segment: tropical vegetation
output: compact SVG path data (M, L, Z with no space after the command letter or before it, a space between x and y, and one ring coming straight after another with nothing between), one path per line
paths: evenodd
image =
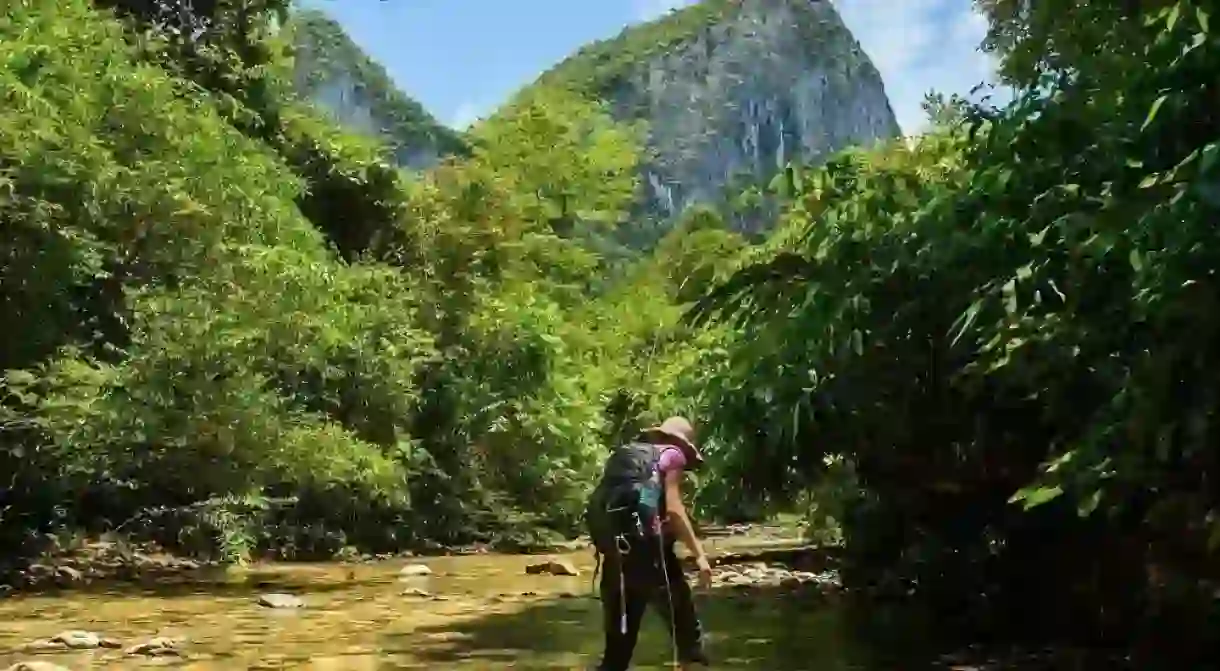
M1213 227L1220 210L1220 40L1212 1L1026 3L979 0L993 27L987 42L1017 96L1004 107L930 96L931 130L917 138L843 152L822 166L790 166L771 186L784 208L768 240L754 245L727 229L719 210L696 206L654 247L611 261L595 241L631 220L647 128L617 118L591 87L539 85L441 151L450 153L422 172L399 167L400 140L427 120L408 106L392 106L401 126L365 136L317 108L294 80L293 17L286 1L219 0L188 14L137 1L14 0L0 22L0 187L3 399L0 408L0 543L13 548L42 533L127 529L184 552L238 559L267 554L293 558L471 543L532 544L576 532L582 502L605 448L671 411L699 418L712 467L700 480L701 513L741 519L800 504L834 520L847 584L875 597L915 598L976 638L1000 630L1119 643L1146 632L1173 635L1179 652L1204 651L1214 600L1220 522L1214 357L1220 357L1220 244Z

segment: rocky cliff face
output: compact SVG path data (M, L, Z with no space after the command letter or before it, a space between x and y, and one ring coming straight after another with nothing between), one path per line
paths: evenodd
M614 39L591 44L546 74L538 83L572 86L610 102L619 116L646 119L650 128L650 148L655 154L645 170L646 210L668 220L691 204L722 202L726 191L767 180L790 161L816 162L841 149L899 136L900 130L885 93L881 77L828 0L707 0L649 24L629 28ZM737 228L749 229L756 224L739 218Z
M347 35L338 23L316 10L303 10L293 14L288 24L295 50L294 82L298 92L332 115L349 130L379 137L389 146L398 164L409 169L423 169L433 166L441 157L466 152L465 142L460 134L441 124L418 103L397 89L382 66L371 60Z

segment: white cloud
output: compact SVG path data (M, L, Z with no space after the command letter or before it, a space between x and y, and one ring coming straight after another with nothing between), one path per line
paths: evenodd
M480 119L490 108L485 105L480 105L467 101L459 105L454 111L447 123L448 126L456 130L465 130L472 124Z
M891 104L905 134L916 134L926 126L926 120L921 105L924 94L932 90L947 94L968 95L977 84L993 81L994 60L977 49L987 30L986 18L974 11L970 0L834 0L840 14L882 75Z
M695 0L633 0L635 18L639 21L649 21L660 17L672 10L687 6L694 4Z

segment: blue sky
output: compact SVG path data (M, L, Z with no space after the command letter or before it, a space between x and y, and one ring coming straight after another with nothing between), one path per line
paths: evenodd
M653 19L690 0L305 0L304 4L321 7L341 23L356 42L385 67L400 87L444 122L460 128L489 111L536 76L589 41L613 36L628 24ZM919 132L924 119L918 103L928 89L965 94L977 83L989 79L994 65L976 49L987 26L971 9L970 0L834 0L842 16L879 69L899 121L907 133Z

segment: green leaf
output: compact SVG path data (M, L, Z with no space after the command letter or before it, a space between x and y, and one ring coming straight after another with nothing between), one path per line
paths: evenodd
M1147 129L1155 119L1161 108L1168 98L1168 94L1163 94L1156 99L1152 105L1143 123L1140 128L1141 133L1142 132Z
M1023 502L1023 506L1024 510L1029 510L1033 508L1049 502L1057 498L1063 494L1063 490L1059 485L1049 487L1043 486L1021 489L1009 499L1009 503L1014 503Z
M1016 313L1019 307L1016 282L1015 278L1009 280L1000 288L1005 300L1005 309L1010 315Z
M1204 147L1200 155L1199 173L1207 176L1220 160L1220 142L1212 142Z
M1087 517L1093 514L1100 504L1103 492L1099 489L1094 491L1085 498L1078 507L1078 513L1080 517Z
M951 342L952 345L956 345L967 331L973 325L981 310L982 306L982 299L976 299L970 305L960 319L961 321Z
M4 377L3 382L7 384L19 386L29 386L35 384L38 378L34 374L27 370L17 369L7 371Z
M1133 270L1139 272L1143 270L1144 265L1142 257L1138 249L1132 249L1129 253L1129 262Z
M1172 30L1176 25L1180 17L1181 11L1181 2L1173 4L1169 9L1166 19L1166 26L1167 30Z
M1214 512L1210 516L1209 533L1206 544L1208 552L1214 552L1220 548L1220 516L1215 515Z
M1076 457L1076 451L1070 450L1057 457L1048 464L1045 469L1047 473L1054 473L1070 463Z

